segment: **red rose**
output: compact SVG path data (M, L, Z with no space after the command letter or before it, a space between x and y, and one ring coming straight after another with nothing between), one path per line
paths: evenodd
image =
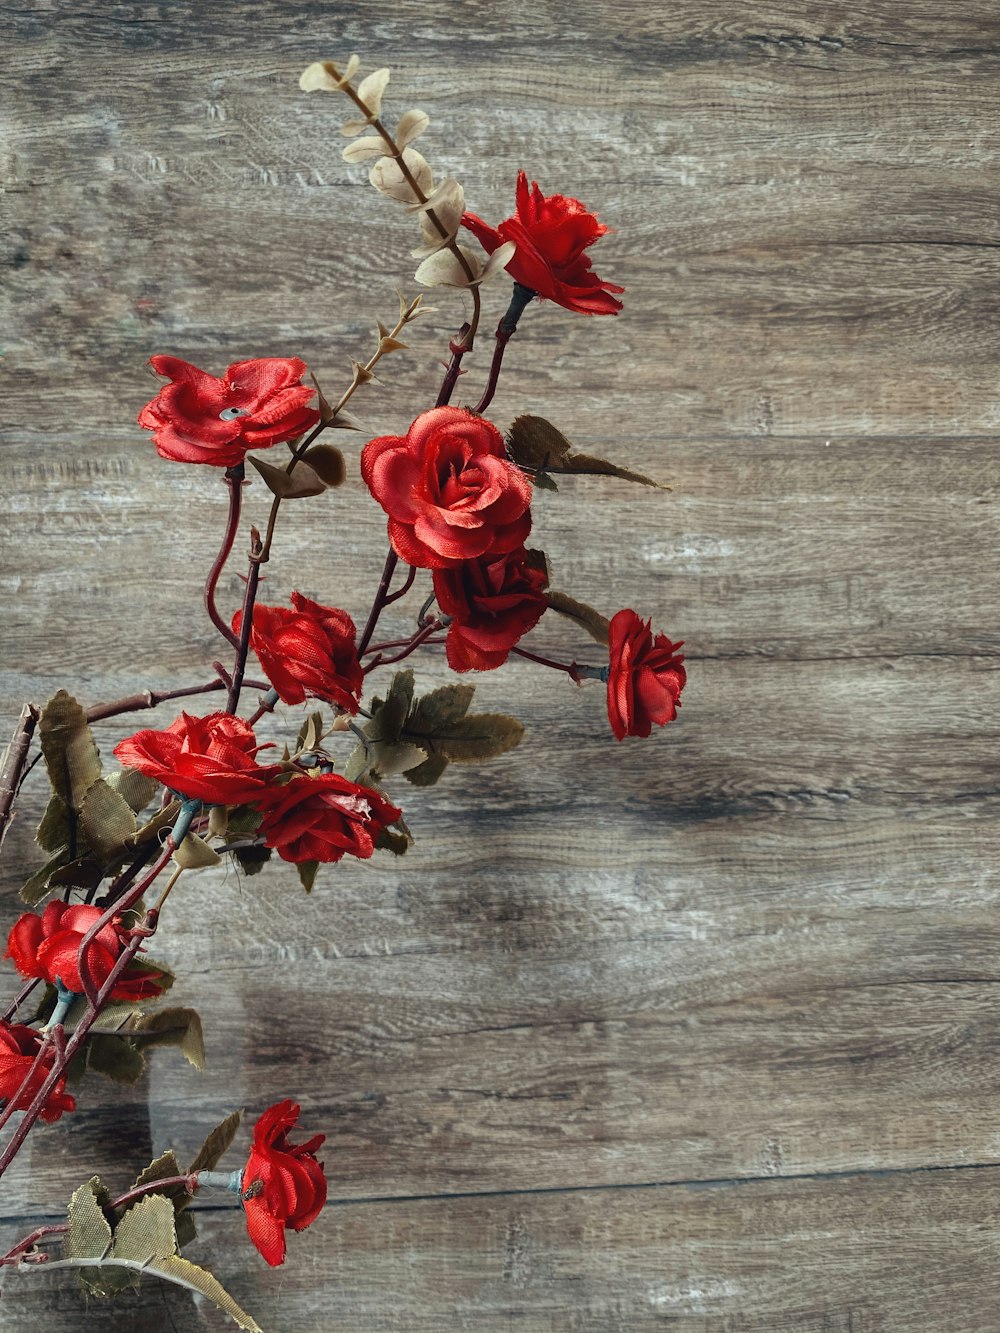
M67 990L82 994L84 988L80 975L78 958L79 948L85 934L104 913L100 908L55 900L49 903L41 916L30 912L22 914L11 929L8 939L7 954L24 977L43 979L54 986L58 979ZM115 928L109 924L98 932L88 948L90 967L98 989L104 984L121 952L121 941ZM156 979L156 974L127 968L112 990L109 998L134 1001L161 994L162 989Z
M254 757L259 749L252 729L245 721L224 713L216 713L202 719L183 713L164 731L145 729L119 743L113 753L124 766L136 769L182 795L211 804L239 805L252 801L263 792L267 784L280 770L280 766L260 767Z
M452 568L434 571L433 578L435 593L440 609L453 619L447 633L446 653L449 666L457 672L494 669L502 665L519 639L536 625L547 606L544 591L547 581L544 571L529 564L527 552L523 548L499 557L489 556L465 562Z
M138 424L153 432L158 454L171 460L231 467L242 463L248 450L268 447L295 438L318 423L321 413L307 405L316 390L300 383L307 366L299 358L260 358L231 364L221 380L174 356L158 355L149 359L155 372L172 380L138 414Z
M503 437L493 424L469 411L453 407L439 407L423 413L413 422L406 437L380 437L369 442L362 452L362 475L374 497L389 516L388 531L393 548L409 565L437 569L488 554L499 554L521 547L530 530L531 482L506 456Z
M0 1021L0 1102L6 1103L18 1094L18 1090L32 1066L42 1042L40 1034L28 1026ZM52 1088L40 1113L41 1119L47 1122L57 1121L65 1111L73 1111L76 1106L75 1097L65 1093L65 1079L60 1077ZM50 1048L42 1062L33 1073L28 1085L14 1103L15 1109L27 1110L51 1069L56 1049Z
M674 718L680 703L679 697L686 680L683 655L676 655L681 643L673 643L664 635L652 636L650 622L642 622L632 609L618 611L611 621L609 634L610 666L607 687L608 714L613 732L619 741L627 735L646 737L650 735L652 724L664 725Z
M356 627L345 611L321 605L293 591L291 599L294 610L257 604L253 612L250 643L271 683L285 703L296 704L311 696L338 705L352 714L357 712L364 679L355 644ZM242 624L242 611L237 611L232 622L233 631L238 635Z
M400 818L402 812L374 791L356 784L337 774L326 774L315 777L297 776L285 785L272 788L256 803L264 816L259 831L264 837L266 845L277 850L283 860L298 863L314 861L335 862L348 854L364 859L372 857L376 836L385 827Z
M545 197L535 181L529 190L526 174L521 170L517 178L515 215L502 222L494 229L474 214L465 213L462 222L477 238L490 255L505 242L513 241L517 248L506 268L516 282L572 311L590 314L618 314L623 305L609 293L622 293L624 288L603 280L592 271L591 261L583 252L609 230L577 200L561 195Z
M242 1197L250 1239L270 1266L278 1266L286 1259L285 1226L300 1232L316 1219L326 1200L327 1184L322 1165L315 1157L315 1151L326 1139L321 1133L300 1146L289 1143L286 1134L296 1126L300 1107L289 1099L269 1108L256 1123L249 1159L243 1173Z

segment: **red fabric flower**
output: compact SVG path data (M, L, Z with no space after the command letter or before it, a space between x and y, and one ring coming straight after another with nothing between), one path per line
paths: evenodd
M307 365L299 358L260 358L231 364L221 380L178 358L159 354L149 359L155 372L171 380L138 414L139 425L154 432L157 451L163 457L177 461L232 467L241 463L249 450L270 447L300 435L320 421L319 411L307 406L316 389L300 384Z
M119 743L113 752L123 766L136 769L186 797L199 799L208 804L238 805L252 801L263 792L267 784L280 771L280 766L260 767L254 758L259 748L252 729L245 721L224 713L216 713L200 719L183 713L164 731L145 729Z
M352 714L357 712L364 679L355 644L356 628L345 611L320 605L296 592L291 593L292 610L258 604L254 608L250 642L267 677L285 703L296 704L311 696L338 705ZM237 611L232 622L234 633L240 634L243 611Z
M326 774L315 777L297 776L285 785L272 788L256 803L264 816L259 831L264 837L266 845L277 850L280 857L289 862L335 862L348 854L364 859L371 858L378 832L401 816L401 812L373 790L358 785L337 774Z
M299 1232L316 1220L326 1200L327 1184L322 1165L315 1157L315 1150L326 1140L322 1133L299 1145L290 1144L287 1136L297 1123L300 1106L287 1099L264 1112L255 1125L251 1151L243 1175L242 1196L250 1239L270 1266L277 1266L284 1262L286 1250L285 1226Z
M609 230L579 200L561 195L544 196L535 181L529 189L526 173L520 171L517 178L515 214L494 228L472 213L465 213L462 221L490 255L506 242L513 241L517 248L506 268L515 281L572 311L589 314L618 314L623 304L609 293L622 293L625 289L602 279L592 270L590 258L583 252Z
M374 497L389 516L388 530L393 549L412 566L439 569L488 554L502 554L522 545L530 530L531 482L506 456L502 435L493 424L465 409L441 406L423 413L413 422L406 437L387 436L371 440L362 451L362 475Z
M15 1109L26 1110L31 1104L52 1067L56 1051L52 1047L32 1074L27 1087L18 1096L18 1090L31 1068L42 1042L40 1034L28 1026L0 1021L0 1102L6 1103L16 1096ZM65 1093L65 1078L59 1078L51 1090L40 1113L41 1119L47 1122L57 1121L64 1112L76 1110L75 1097Z
M489 556L466 562L452 568L434 571L433 579L436 598L442 612L453 618L447 633L446 652L449 665L457 672L494 669L502 665L519 639L537 624L547 606L544 591L547 581L544 570L529 565L527 551L523 548L498 557Z
M650 735L652 724L664 725L675 718L686 676L682 655L676 655L682 643L673 643L664 635L652 636L650 622L642 622L634 610L626 609L618 612L609 623L610 671L607 684L607 707L612 730L619 741L627 735L646 737Z
M10 931L6 956L11 957L18 971L25 977L42 979L54 985L58 979L69 990L80 994L84 990L78 963L79 948L85 934L104 913L100 908L55 900L49 903L41 916L30 912L21 915ZM109 924L100 930L87 949L94 979L99 988L104 984L121 952L121 940L114 926ZM109 998L133 1001L161 994L162 988L156 980L157 974L127 968L112 990Z

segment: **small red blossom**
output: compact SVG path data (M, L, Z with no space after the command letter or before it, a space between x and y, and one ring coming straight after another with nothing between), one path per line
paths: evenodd
M79 948L86 933L104 913L96 906L72 905L56 899L48 904L42 915L30 912L21 915L10 930L6 955L11 957L17 970L25 977L42 979L54 986L58 980L68 990L81 994L84 989L79 968ZM114 925L108 924L99 931L88 948L88 959L93 977L98 987L103 986L120 954L122 941ZM139 970L129 965L110 993L110 999L134 1001L159 995L163 989L157 980L158 974Z
M361 461L362 475L372 494L389 516L388 531L393 548L404 560L417 567L438 569L489 554L503 554L522 545L530 530L531 484L525 474L507 459L502 435L492 423L465 409L446 406L428 410L415 419L405 437L390 436L373 439L364 448Z
M652 636L650 621L642 622L633 610L623 609L611 619L609 636L610 666L607 688L607 707L612 730L619 741L627 735L649 737L653 723L663 726L675 718L686 679L683 655L677 655L682 643L673 643L664 635Z
M375 791L332 773L315 777L297 776L285 785L272 788L256 802L264 817L259 830L268 846L274 848L282 859L294 863L339 861L346 853L364 859L372 857L376 838L381 830L401 817L402 811L393 806Z
M526 173L520 171L517 178L515 214L493 228L473 213L465 213L462 222L477 238L490 255L506 242L513 241L517 248L506 268L516 282L572 311L588 314L617 314L623 306L611 293L622 293L625 289L602 279L592 270L590 258L583 252L609 230L579 200L562 195L544 196L535 181L529 189Z
M56 1052L51 1046L37 1067L31 1071L42 1042L42 1036L29 1026L0 1021L0 1102L7 1103L14 1097L14 1109L26 1110L31 1104L51 1070ZM64 1112L76 1110L75 1098L65 1092L65 1078L60 1076L49 1093L39 1117L46 1122L57 1121ZM27 1086L19 1092L28 1072L32 1071Z
M284 1262L286 1252L285 1227L301 1232L315 1220L326 1201L327 1184L322 1165L315 1157L315 1152L326 1139L322 1133L299 1145L290 1144L287 1136L297 1123L300 1107L289 1099L268 1108L256 1123L249 1158L243 1173L242 1197L250 1239L269 1265L278 1266Z
M307 405L316 390L300 383L307 364L298 358L261 358L230 364L221 380L178 358L167 355L154 355L149 361L155 372L171 380L138 414L138 423L153 433L158 454L176 461L232 467L242 463L248 450L266 448L297 437L318 423L320 411Z
M237 805L251 802L264 791L269 781L281 771L280 766L261 767L254 758L259 749L252 729L245 721L225 713L216 713L200 719L183 713L165 731L143 729L118 744L113 753L122 765L136 769L182 795L208 804Z
M447 632L446 653L449 666L457 672L494 669L502 665L519 639L536 625L547 607L544 591L547 581L544 570L530 564L527 551L523 548L500 556L486 556L451 568L434 571L433 579L436 598L441 611L453 618Z
M309 696L337 705L351 713L357 713L364 677L355 644L356 631L354 623L345 611L320 605L297 592L291 592L292 609L259 605L254 606L250 643L267 677L285 704L299 704ZM233 631L239 635L242 623L242 611L237 611L232 622Z

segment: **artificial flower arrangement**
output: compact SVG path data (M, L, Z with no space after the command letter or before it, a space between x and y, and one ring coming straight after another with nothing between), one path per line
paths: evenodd
M412 841L400 802L399 780L415 789L437 783L451 763L489 759L519 744L523 727L507 715L473 712L470 673L496 670L514 654L583 682L603 681L613 736L644 736L675 718L686 676L679 647L628 608L607 617L554 587L544 552L528 545L535 489L555 490L564 472L658 484L619 465L575 451L556 426L536 416L520 416L503 431L487 417L510 339L533 300L586 316L619 314L621 288L597 276L588 252L607 230L583 204L517 176L513 215L494 227L466 209L463 186L435 174L413 143L430 123L423 110L407 110L390 132L380 114L390 71L380 68L354 84L360 62L353 55L343 71L326 61L307 68L299 87L347 95L355 114L343 127L348 163L371 161L371 184L411 212L422 233L416 282L465 292L472 311L452 341L444 381L402 434L370 439L360 451L360 479L387 517L388 556L360 634L350 613L291 590L287 605L266 605L257 598L262 569L270 559L281 506L340 487L350 468L339 448L315 441L325 432L362 429L346 406L385 357L405 350L404 329L429 311L420 297L403 298L393 328L377 321L377 345L334 403L296 357L236 361L219 378L172 355L153 356L152 369L167 382L138 415L162 459L221 470L229 501L226 529L203 590L206 611L233 656L206 683L85 707L63 689L43 708L26 705L0 770L0 839L22 782L39 757L47 769L52 794L35 838L49 858L21 890L27 906L7 937L6 959L25 981L0 1018L0 1129L22 1112L0 1153L1 1175L38 1119L51 1122L76 1109L73 1087L90 1071L134 1083L152 1046L174 1043L194 1066L203 1067L202 1032L196 1011L158 1005L174 978L168 966L145 953L179 877L228 856L249 876L277 852L310 891L320 866L383 851L400 856ZM239 1130L239 1111L220 1122L183 1170L173 1149L162 1153L117 1197L95 1175L72 1193L66 1223L39 1227L0 1257L0 1266L74 1267L89 1291L108 1296L150 1274L199 1290L247 1330L259 1327L207 1270L179 1254L196 1233L189 1205L201 1187L228 1187L241 1201L249 1238L270 1266L285 1261L286 1230L299 1231L317 1219L327 1195L318 1134L295 1143L300 1107L290 1099L262 1110L243 1167L215 1171ZM211 692L225 693L225 706L207 714L183 712L164 730L140 729L114 747L119 767L105 774L89 722ZM228 616L217 605L217 585L239 535L248 461L272 494L263 534L251 525L243 606ZM463 362L474 348L487 282L514 279L482 391L474 405L452 405ZM554 660L524 647L525 636L551 611L567 617L602 646L594 664ZM413 669L384 670L423 650L441 648L460 681L418 695ZM278 706L317 702L279 753L257 741L253 727ZM380 613L412 592L416 612L407 638L375 641ZM291 454L284 466L256 455L283 443ZM245 676L253 653L264 680Z

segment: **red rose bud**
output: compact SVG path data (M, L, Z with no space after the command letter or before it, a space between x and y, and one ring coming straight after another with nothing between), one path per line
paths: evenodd
M249 642L266 675L282 700L289 704L299 704L308 696L337 705L351 713L357 713L364 677L355 644L356 628L346 612L321 605L293 591L291 598L293 609L255 605ZM242 611L237 611L232 622L233 632L239 635L242 623Z
M373 855L375 839L381 830L401 817L402 812L372 790L354 783L336 774L326 774L315 777L299 776L282 786L272 788L255 803L264 815L259 831L268 846L274 848L282 859L294 863L339 861L346 853L365 860Z
M100 908L55 900L49 903L41 916L31 912L22 914L11 929L6 953L22 976L41 979L53 985L60 981L65 989L80 994L84 989L79 969L79 948L86 933L104 913ZM99 931L88 948L88 959L93 978L99 989L106 981L120 954L122 942L114 926L109 924ZM134 1001L158 995L163 991L155 973L127 968L110 993L109 999Z
M14 1109L24 1110L28 1109L51 1070L56 1052L51 1046L37 1067L31 1071L42 1042L40 1034L28 1026L0 1021L0 1102L6 1104L14 1097ZM61 1077L56 1082L47 1097L39 1116L46 1122L57 1121L64 1112L76 1110L75 1097L65 1093L65 1079ZM32 1071L27 1086L18 1092L28 1072Z
M572 311L589 314L618 314L623 305L609 293L622 293L625 289L601 279L592 269L590 258L583 252L609 230L579 200L560 195L544 196L535 181L529 190L526 174L521 170L517 178L515 215L493 228L474 214L465 213L462 222L478 239L489 255L506 242L513 241L517 248L506 269L516 282Z
M547 581L544 570L529 565L524 547L504 555L482 557L451 568L433 571L435 596L441 611L453 618L447 633L446 652L449 665L456 672L496 669L505 662L512 647L537 624L547 606L544 591Z
M607 707L612 730L619 741L627 735L649 737L652 724L664 725L675 718L686 677L682 655L676 655L682 643L673 643L664 635L652 636L650 622L642 622L632 609L618 611L611 621L609 634L610 666L607 687Z
M502 554L522 545L530 530L531 482L507 459L502 435L493 424L467 410L443 406L423 413L413 422L406 437L380 437L369 442L362 452L362 475L372 494L389 516L388 531L393 548L409 565L437 569L489 554Z
M316 1219L326 1200L327 1184L322 1165L315 1157L315 1150L326 1140L322 1133L299 1145L290 1144L287 1136L297 1123L300 1107L289 1099L269 1108L256 1123L249 1159L243 1173L242 1197L250 1239L270 1266L278 1266L284 1262L286 1250L285 1227L300 1232Z
M259 358L230 365L221 380L176 357L158 354L149 360L155 372L171 380L138 414L139 425L154 432L154 441L159 455L177 461L232 467L242 463L248 450L266 448L299 436L319 422L319 410L307 406L316 389L300 384L307 365L299 358Z
M269 781L281 771L280 766L262 767L256 763L255 755L259 749L252 729L245 721L224 713L216 713L202 719L183 713L165 731L145 729L119 743L113 752L121 764L139 771L182 795L214 805L240 805L256 799L265 789Z

